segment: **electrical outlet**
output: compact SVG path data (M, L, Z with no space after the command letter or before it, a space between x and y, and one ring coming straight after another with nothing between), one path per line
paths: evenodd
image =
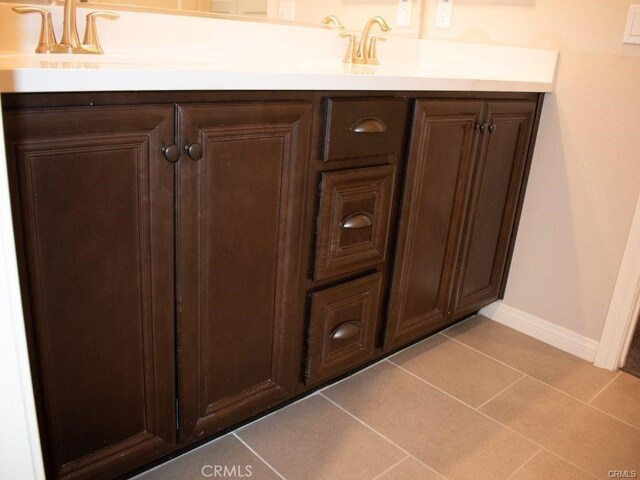
M399 0L398 8L397 25L399 27L411 27L412 11L412 0Z
M295 20L295 12L296 2L293 0L281 0L279 3L279 9L278 18L282 20L291 20L291 21Z
M436 27L439 28L447 29L451 28L451 24L453 7L453 0L438 0L436 10Z

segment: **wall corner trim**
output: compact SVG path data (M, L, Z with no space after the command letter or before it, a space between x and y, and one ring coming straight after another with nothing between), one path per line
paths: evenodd
M481 314L495 321L580 358L593 363L599 345L598 341L591 339L553 323L498 301L481 310Z
M626 246L604 327L595 361L595 365L599 367L614 370L622 366L627 357L640 312L640 197L639 195Z

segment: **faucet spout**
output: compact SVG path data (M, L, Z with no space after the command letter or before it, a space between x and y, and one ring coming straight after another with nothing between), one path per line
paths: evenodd
M371 30L377 25L383 33L391 30L391 29L385 20L379 16L375 16L368 21L363 30L356 54L356 63L373 63L377 64L377 58L370 57L371 53L376 50L372 46Z
M77 0L65 0L64 6L63 27L63 35L60 44L63 47L74 49L80 47L81 45L77 28L76 10Z

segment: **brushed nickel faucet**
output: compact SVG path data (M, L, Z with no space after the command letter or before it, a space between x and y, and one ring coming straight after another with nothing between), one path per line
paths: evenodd
M35 53L62 53L85 54L103 54L104 52L100 44L95 20L100 17L110 19L116 19L120 17L116 13L100 11L92 12L87 15L84 39L80 42L77 25L77 16L76 9L78 0L65 0L63 18L63 32L61 40L58 44L53 30L51 13L47 10L42 8L25 6L13 7L14 11L19 14L38 13L42 16L42 22L40 36Z
M377 45L378 41L382 41L386 38L371 34L373 27L378 26L383 33L391 30L386 21L381 16L374 16L366 24L364 28L359 42L356 41L356 36L352 34L341 32L340 36L349 38L349 43L346 54L344 59L344 63L355 64L361 64L378 65L379 61L377 57Z

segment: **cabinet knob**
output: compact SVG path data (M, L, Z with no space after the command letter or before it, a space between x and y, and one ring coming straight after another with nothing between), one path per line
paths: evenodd
M196 143L186 146L185 145L185 150L190 158L193 160L198 160L202 158L203 154L203 150L201 145L197 143Z
M173 144L173 145L166 146L162 148L162 152L166 160L172 163L174 163L178 161L180 157L180 150L177 145Z
M360 322L355 320L346 322L338 326L331 334L331 339L338 340L343 340L352 338L359 334L360 330Z
M480 133L484 134L487 129L487 124L485 123L479 126Z
M341 228L346 229L357 229L370 227L373 223L372 217L371 213L359 212L358 213L354 213L344 218L340 224Z
M490 133L494 133L494 132L496 128L495 124L493 122L490 126L489 124L488 130Z

